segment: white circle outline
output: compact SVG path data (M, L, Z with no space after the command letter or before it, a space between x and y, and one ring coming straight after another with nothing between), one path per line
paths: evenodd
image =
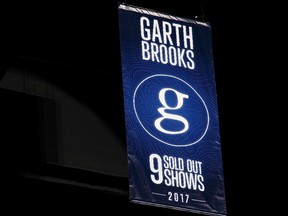
M141 81L136 88L133 95L133 105L134 111L136 115L138 121L142 127L150 136L159 141L170 146L179 147L185 147L193 145L197 143L204 137L207 132L209 126L210 118L208 109L203 99L193 87L183 80L175 76L164 74L157 74L148 77ZM135 99L138 88L147 80L154 77L158 77L156 76L161 76L174 78L180 80L191 88L201 100L205 108L207 115L207 125L205 130L203 134L199 139L194 142L187 144L178 145L169 143L162 140L156 137L149 132L143 125L141 121L138 116L136 109L135 103Z

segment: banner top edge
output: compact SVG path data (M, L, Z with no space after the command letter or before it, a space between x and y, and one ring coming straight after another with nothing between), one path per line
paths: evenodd
M120 5L119 3L118 9L129 10L127 11L132 11L149 15L170 19L178 21L182 21L188 23L195 24L199 24L210 28L211 27L209 23L210 22L204 22L191 19L180 17L172 15L166 14L168 13L159 12L155 10L141 7L132 5L125 4L121 3Z

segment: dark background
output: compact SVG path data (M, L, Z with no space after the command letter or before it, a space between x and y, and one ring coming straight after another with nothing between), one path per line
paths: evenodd
M125 3L187 18L209 22L212 29L213 48L218 100L226 195L228 215L244 215L270 209L278 209L272 204L275 197L268 195L274 188L273 170L267 161L271 144L277 143L271 135L274 124L270 123L269 128L265 127L274 117L275 112L267 106L278 101L272 97L269 86L279 74L274 63L272 67L268 64L273 53L268 51L273 41L268 35L275 23L270 21L273 17L275 5L270 2L266 4L253 4L248 1L231 1L225 2L202 0L192 1L132 0ZM125 132L122 93L119 34L118 29L118 1L86 2L71 2L65 3L54 2L14 3L3 5L1 27L1 64L0 79L4 76L9 67L14 66L28 70L43 69L43 76L98 113L120 139L125 141ZM157 214L198 215L190 213L131 204L128 201L128 179L95 174L79 170L64 169L33 164L39 155L37 146L39 129L35 126L40 119L34 105L39 102L32 97L24 97L1 89L2 131L3 136L1 155L5 194L3 192L4 205L11 213L19 210L23 213L73 213L78 211L84 215L91 211L91 214L129 213L136 214L140 212ZM42 172L42 176L54 177L52 179L41 179L18 176L23 170L38 174ZM108 92L114 96L112 102L107 99L107 92L95 101L93 91ZM20 145L15 143L30 144L29 151ZM53 69L54 73L45 72L45 68ZM263 71L268 71L273 74L272 78ZM57 178L67 180L58 182ZM267 178L272 180L268 185ZM276 9L281 8L279 4Z

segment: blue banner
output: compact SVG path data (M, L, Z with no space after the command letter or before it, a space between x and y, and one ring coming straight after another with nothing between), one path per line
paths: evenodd
M211 28L209 23L176 17L146 9L128 5L120 4L118 9L124 98L126 135L129 172L129 197L132 202L206 214L213 215L226 215L226 207L218 113L212 49Z

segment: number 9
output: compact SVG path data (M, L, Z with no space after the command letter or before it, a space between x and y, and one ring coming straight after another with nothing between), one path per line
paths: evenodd
M156 154L151 154L149 158L150 169L152 173L155 173L150 175L152 181L156 184L161 184L163 181L162 164L162 160L160 156ZM158 178L155 177L157 176L153 174L157 174L158 174Z

